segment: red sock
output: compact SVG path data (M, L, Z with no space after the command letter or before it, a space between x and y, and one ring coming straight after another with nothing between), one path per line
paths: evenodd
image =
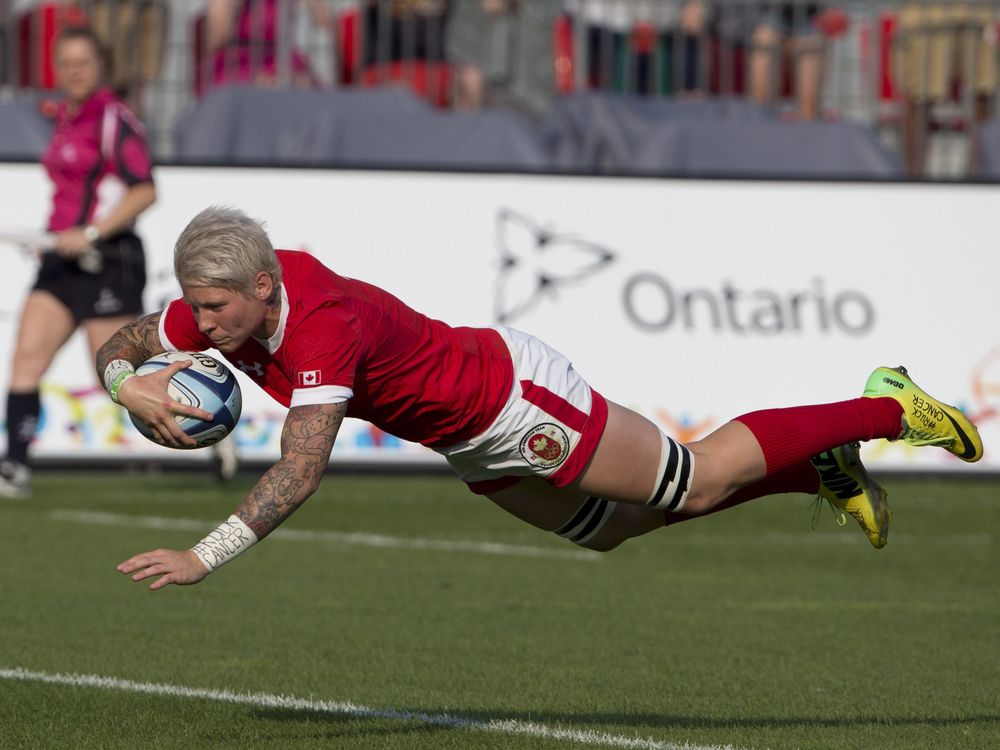
M758 411L735 418L750 429L763 451L768 476L800 463L823 451L848 443L879 438L897 438L901 432L902 406L893 398L863 398L835 403Z
M738 490L706 513L699 515L690 515L664 511L664 525L668 526L682 521L700 517L733 507L754 499L771 495L796 492L814 494L819 490L819 475L810 462L806 460L769 476L759 481Z

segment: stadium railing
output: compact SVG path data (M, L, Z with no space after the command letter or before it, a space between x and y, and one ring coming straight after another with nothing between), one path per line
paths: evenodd
M89 21L108 42L115 64L114 80L148 124L156 158L170 162L178 153L173 130L181 115L215 87L237 83L271 87L321 90L403 84L438 108L449 109L457 83L448 43L449 23L461 5L480 5L479 0L176 0L67 0L36 3L16 15L0 2L0 100L35 98L55 88L50 48L60 27ZM800 63L805 55L820 55L821 85L814 107L818 118L851 122L876 129L887 146L898 149L903 138L905 104L897 52L933 33L946 40L946 47L972 64L983 45L995 49L1000 0L943 4L968 6L991 22L952 18L910 33L898 22L902 7L943 5L925 0L902 2L762 2L758 0L704 0L701 14L683 15L691 0L587 2L583 0L542 0L530 3L508 2L508 8L549 6L554 21L545 30L550 50L538 64L552 66L551 109L564 95L595 90L642 98L752 98L756 94L750 68L766 59L768 103L783 119L802 119ZM960 76L954 76L944 99L933 103L927 122L934 156L928 163L930 177L962 177L970 174L972 143L980 114L976 91ZM517 75L517 26L498 26L502 38L480 60L500 85ZM779 36L759 36L764 20L810 43L788 43ZM932 75L929 61L919 75Z

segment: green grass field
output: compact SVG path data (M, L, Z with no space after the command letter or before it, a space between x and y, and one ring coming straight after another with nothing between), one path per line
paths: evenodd
M446 477L327 477L321 490L276 534L197 586L152 592L115 572L117 561L152 547L188 547L230 513L252 480L222 486L201 475L50 474L38 476L33 501L0 504L0 748L561 748L591 746L650 748L997 748L1000 744L1000 482L886 481L896 512L888 547L873 551L854 523L840 529L828 512L814 531L807 497L772 498L634 540L607 556L581 555L572 545L523 525Z

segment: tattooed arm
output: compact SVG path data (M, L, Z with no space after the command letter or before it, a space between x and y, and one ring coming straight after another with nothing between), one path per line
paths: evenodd
M175 373L190 366L190 361L174 363L154 373L139 377L130 377L122 382L118 394L118 402L152 428L158 442L174 447L195 447L196 441L185 434L177 424L175 416L179 414L212 420L211 413L175 401L167 394L167 383ZM97 351L96 366L99 380L108 388L110 384L106 380L107 367L116 362L130 364L133 369L152 356L166 349L159 336L159 324L161 313L154 313L124 325Z
M235 517L251 531L256 538L248 542L236 535L225 539L229 526L219 538L223 547L233 542L238 552L269 534L316 490L325 471L338 430L347 410L347 403L308 405L290 408L285 421L281 439L281 459L266 472L236 510ZM172 583L181 585L197 583L210 572L194 550L179 551L161 549L133 556L116 567L136 582L153 576L160 576L149 587L154 590ZM229 558L239 553L229 552Z
M159 336L159 323L162 312L144 316L123 326L97 351L96 366L98 378L102 383L106 367L114 360L124 360L137 367L151 356L165 350Z
M347 402L335 404L307 405L290 408L286 418L281 438L281 459L266 472L236 511L236 515L261 539L281 523L316 490L325 471L336 436L347 409Z

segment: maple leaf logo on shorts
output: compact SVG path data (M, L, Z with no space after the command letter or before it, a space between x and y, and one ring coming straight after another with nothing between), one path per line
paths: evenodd
M520 443L520 452L522 456L528 463L541 468L553 468L563 463L569 454L570 444L568 435L561 426L551 423L542 423L527 431Z
M561 447L556 441L547 439L544 435L539 434L529 440L529 446L531 451L545 461L551 461L556 459L561 453Z

